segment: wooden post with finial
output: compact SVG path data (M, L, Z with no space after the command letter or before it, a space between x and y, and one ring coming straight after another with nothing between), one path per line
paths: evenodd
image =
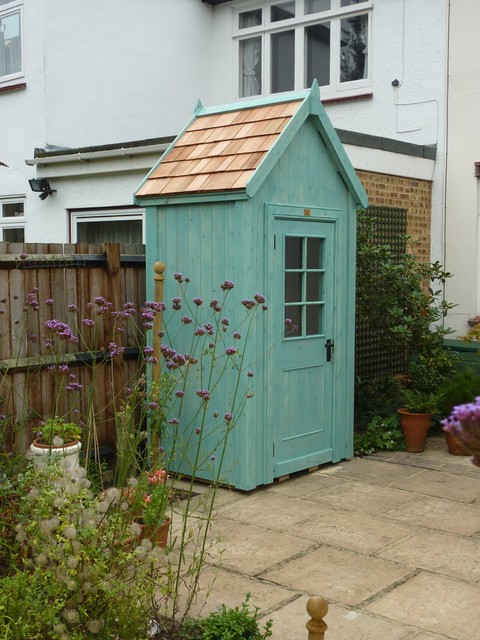
M162 340L161 335L163 323L163 316L162 312L157 312L154 317L153 330L153 345L155 361L152 368L152 400L158 402L159 394L161 367L161 346ZM162 261L154 262L154 302L163 302L164 293L165 265ZM152 463L155 465L159 460L159 449L160 445L158 432L152 434L151 443L151 451Z
M319 596L310 597L306 606L307 611L311 618L306 624L306 627L308 631L308 640L325 640L325 631L327 630L328 626L323 619L328 612L328 603L323 597Z

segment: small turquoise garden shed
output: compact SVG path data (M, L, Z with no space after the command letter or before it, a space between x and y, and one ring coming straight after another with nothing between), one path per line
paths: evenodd
M223 479L236 488L248 490L294 472L353 455L353 416L356 210L367 205L367 196L322 106L316 83L311 90L211 108L198 107L193 118L145 179L135 194L135 203L146 207L147 273L153 274L153 264L161 259L167 266L165 300L175 295L170 275L177 271L191 277L192 294L218 297L220 282L231 279L239 296L252 297L256 291L266 295L268 310L248 341L249 361L254 362L254 396L246 404L240 422L231 432L223 472ZM291 319L298 328L291 333L284 333L285 318ZM180 463L180 470L188 475L188 462ZM203 475L207 480L212 472L207 467ZM230 318L232 325L241 318Z

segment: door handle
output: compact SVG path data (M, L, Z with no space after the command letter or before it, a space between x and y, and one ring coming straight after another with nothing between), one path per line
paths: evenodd
M334 341L330 339L327 339L325 344L326 352L326 360L327 362L331 362L332 360L334 348Z

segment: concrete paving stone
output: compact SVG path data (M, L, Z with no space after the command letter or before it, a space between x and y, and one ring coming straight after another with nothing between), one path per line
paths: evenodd
M293 475L288 479L284 481L275 483L268 488L270 493L271 492L294 497L303 497L317 494L322 496L324 492L336 487L346 485L346 481L342 479L324 475L322 477L315 472L311 472L306 475Z
M412 572L411 568L380 559L352 553L342 550L326 547L322 547L285 563L281 567L262 573L262 578L290 588L321 595L328 600L347 605L355 606L408 576Z
M474 539L467 539L447 533L432 531L423 531L408 539L404 539L394 544L389 548L378 553L378 557L437 573L441 573L462 580L473 583L480 581L480 570L479 541Z
M366 613L358 612L333 604L329 604L329 610L324 620L328 626L324 639L341 640L410 640L412 628ZM305 626L310 618L306 610L308 596L302 595L282 608L267 615L265 619L272 619L273 623L272 632L272 640L306 640L308 633Z
M406 536L409 536L417 530L407 525L385 520L374 516L336 509L328 509L323 506L320 513L297 528L297 535L301 538L363 554L372 554Z
M414 477L423 471L408 466L361 458L356 458L349 461L340 463L323 468L314 473L321 475L327 475L346 479L366 482L377 485L390 486L397 482Z
M435 497L417 496L416 499L392 509L384 514L385 518L423 527L441 530L461 535L470 536L480 531L480 505L475 504L469 505Z
M448 499L465 503L469 503L480 497L480 473L477 479L440 471L433 470L429 471L423 470L412 476L396 481L393 485L397 488L413 491L419 494L433 496Z
M232 569L243 573L252 576L309 549L312 545L311 541L302 539L296 536L289 535L275 531L266 530L250 524L245 524L217 517L213 522L212 535L220 538L216 546L221 552L221 564L222 568Z
M348 482L344 481L332 487L325 487L324 490L305 496L306 500L317 502L323 505L354 511L366 514L378 515L409 502L417 497L410 492L388 487L384 487L363 482L355 482L357 481Z
M206 566L201 576L200 585L197 599L191 610L191 614L205 616L211 612L216 611L224 604L228 607L240 606L248 592L252 594L250 602L251 606L258 606L261 612L266 612L280 608L286 604L298 594L284 587L221 569L214 569Z
M424 631L442 634L452 640L478 640L480 625L480 587L476 585L471 585L443 576L421 572L375 602L367 606L368 610L396 621L416 626Z
M281 495L267 489L263 489L233 504L220 507L218 511L219 516L247 523L251 523L263 528L279 531L297 531L302 522L318 514L319 506L311 502L300 499L294 500L288 496Z

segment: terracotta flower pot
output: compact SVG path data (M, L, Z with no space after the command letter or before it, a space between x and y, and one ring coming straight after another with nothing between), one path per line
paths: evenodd
M150 540L153 544L163 548L167 545L169 531L172 520L169 517L168 520L161 525L146 525L137 519L136 522L141 526L141 531L138 537L140 541L146 538Z
M467 456L472 454L465 449L463 445L452 433L446 432L446 441L449 454L460 456Z
M412 413L405 409L398 409L397 411L400 416L400 422L406 445L406 452L419 453L424 452L426 438L430 427L431 419L431 414L421 413Z

